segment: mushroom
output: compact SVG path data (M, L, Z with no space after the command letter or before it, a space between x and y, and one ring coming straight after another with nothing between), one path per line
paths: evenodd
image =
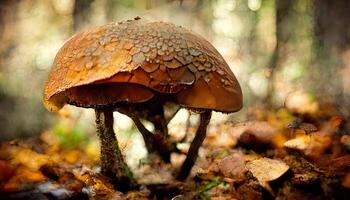
M125 114L132 118L143 137L149 151L156 150L167 160L171 152L167 140L167 122L163 107L168 101L200 113L200 124L183 165L177 179L182 180L187 177L197 157L199 148L206 136L206 128L210 120L212 110L227 113L238 111L242 106L242 94L240 86L233 73L223 58L213 46L202 37L182 27L163 22L149 22L138 17L133 20L129 20L117 23L112 23L83 32L77 34L65 43L56 56L53 68L46 83L44 91L44 104L49 111L56 111L66 104L95 109L97 120L98 134L101 141L101 167L102 173L119 177L129 177L127 168L122 159L113 130L113 119L112 112L117 111ZM144 127L139 119L146 118L154 124L159 133L153 134Z
M308 123L302 122L302 119L298 118L295 120L294 120L287 124L287 128L290 128L292 130L292 134L294 134L294 131L297 130L302 130L307 135L311 134L309 133L317 132L318 130L318 128L314 125L310 123Z

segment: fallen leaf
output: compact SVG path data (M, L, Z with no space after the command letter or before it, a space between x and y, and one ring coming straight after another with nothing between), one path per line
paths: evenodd
M20 147L14 147L10 149L9 150L10 154L13 159L11 160L11 164L16 165L21 165L25 166L34 171L39 169L42 165L46 164L50 159L50 157L46 155L42 154L40 154L30 149L28 149Z
M108 199L112 199L115 193L115 191L112 184L108 182L107 178L97 173L86 167L81 167L83 168L79 170L77 169L72 171L75 177L75 178L83 182L85 186L86 192L90 197L93 197L93 199L102 199L100 198Z
M239 153L234 153L224 158L217 164L220 172L224 177L229 178L241 178L243 177L245 172L247 171L245 167L245 161L243 155Z
M293 149L304 150L308 148L310 144L311 140L311 137L306 135L305 135L286 141L284 144L285 147Z
M78 150L69 150L61 152L62 158L69 163L72 164L76 163L78 159L82 156L82 152Z
M13 175L14 171L13 167L4 161L2 160L0 160L0 186L8 180Z
M285 173L289 170L289 166L283 162L279 160L272 159L266 158L261 158L247 163L246 167L253 175L256 178L261 182L267 182L275 180L282 176Z
M29 169L24 166L21 166L17 168L15 173L3 187L2 190L5 191L19 191L26 187L28 185L32 185L32 184L41 182L47 179L46 178L46 177L39 172L37 171L33 171Z

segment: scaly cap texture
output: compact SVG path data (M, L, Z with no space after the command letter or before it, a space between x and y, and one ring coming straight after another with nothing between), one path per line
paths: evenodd
M133 103L145 102L153 97L155 93L173 95L177 104L196 109L210 109L225 112L231 112L239 110L242 106L242 93L238 82L226 62L213 46L202 37L184 28L170 23L160 22L151 22L138 18L134 20L129 20L117 23L112 23L83 32L77 34L67 41L58 53L55 59L52 70L45 85L44 94L44 104L50 111L58 111L64 104L69 103L86 107L93 107L97 104L101 105L121 101Z

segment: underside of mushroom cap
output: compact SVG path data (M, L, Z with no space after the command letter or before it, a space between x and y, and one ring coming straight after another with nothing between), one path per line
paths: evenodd
M175 103L188 107L199 109L210 109L225 112L231 112L239 110L242 106L242 93L239 84L234 75L223 58L210 43L200 36L179 26L163 22L150 22L143 20L129 20L123 22L110 24L77 34L67 41L58 53L55 59L53 68L46 83L44 91L44 104L50 111L57 111L66 103L77 105L98 105L121 101L133 103L141 103L153 98L154 94L173 94Z
M108 84L92 84L74 87L67 90L52 97L48 103L54 102L58 102L58 104L56 103L45 105L52 110L59 110L60 106L63 107L59 104L62 102L80 107L90 108L105 107L112 107L118 104L123 102L142 103L147 101L153 98L154 94L152 91L145 87L137 84L123 83L110 83Z

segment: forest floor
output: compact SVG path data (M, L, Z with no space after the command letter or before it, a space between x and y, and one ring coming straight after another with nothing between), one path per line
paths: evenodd
M252 199L256 200L263 199L350 199L350 135L344 125L345 121L334 109L327 107L311 113L295 111L291 112L283 109L273 112L255 109L249 122L235 124L227 123L209 127L207 137L199 152L199 156L190 176L185 182L178 182L173 179L185 155L173 155L171 164L165 164L155 156L151 156L147 162L142 162L135 172L135 176L141 186L135 191L121 192L109 182L108 178L99 174L98 155L91 156L90 148L66 148L56 136L48 131L32 138L20 139L2 143L0 147L0 199L171 199L175 200L188 199Z

